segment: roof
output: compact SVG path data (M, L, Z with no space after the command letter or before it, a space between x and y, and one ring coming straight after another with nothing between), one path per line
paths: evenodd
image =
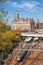
M29 41L33 38L31 36L29 39L29 37L25 39L25 41Z
M38 40L40 38L36 37L38 38L34 38L34 40Z

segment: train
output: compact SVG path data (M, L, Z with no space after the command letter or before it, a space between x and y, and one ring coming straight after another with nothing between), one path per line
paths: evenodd
M38 42L39 40L38 36L37 38L36 36L33 40L34 42Z
M25 40L26 43L28 43L32 42L33 38L31 37L27 37Z
M24 57L28 51L27 49L30 47L26 45L24 48L24 50L20 50L22 51L17 55L16 60L19 61L23 60Z
M26 43L32 43L33 39L32 37L27 37L25 40Z

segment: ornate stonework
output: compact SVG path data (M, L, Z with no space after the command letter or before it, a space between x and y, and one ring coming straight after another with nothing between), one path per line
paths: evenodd
M33 19L34 18L29 18L27 17L26 19L22 18L19 18L19 16L18 12L16 12L14 18L14 20L12 22L12 30L18 30L22 31L27 30L34 31L35 29L35 23Z

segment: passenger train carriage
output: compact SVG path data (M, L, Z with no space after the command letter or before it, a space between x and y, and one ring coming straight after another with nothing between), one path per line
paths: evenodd
M16 58L18 60L16 61L21 61L26 54L28 50L25 50L29 48L29 46L25 46L23 51L22 49L21 51Z

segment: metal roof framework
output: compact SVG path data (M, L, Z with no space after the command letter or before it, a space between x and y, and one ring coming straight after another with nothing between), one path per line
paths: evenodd
M40 33L36 34L38 33L31 34L33 33L21 33L21 36L33 37L42 37L43 39L43 34L38 34Z

